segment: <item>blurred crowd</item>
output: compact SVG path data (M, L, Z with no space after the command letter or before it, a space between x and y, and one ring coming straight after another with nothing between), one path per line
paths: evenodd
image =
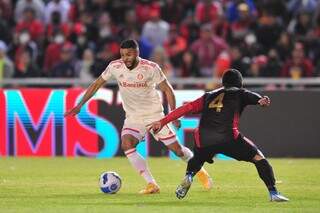
M285 77L297 79L304 77L320 76L320 38L320 1L316 0L173 0L161 0L157 1L147 0L0 0L0 80L5 78L46 77L57 77L91 79L99 76L110 61L119 58L119 44L123 39L134 38L139 42L141 57L152 60L158 63L168 77L220 77L225 69L232 67L240 70L245 77Z

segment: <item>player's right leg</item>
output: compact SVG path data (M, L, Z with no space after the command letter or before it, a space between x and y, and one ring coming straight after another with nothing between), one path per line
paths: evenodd
M171 126L165 125L160 132L155 135L154 135L157 140L159 140L166 145L168 149L172 151L185 162L188 162L193 156L193 152L188 148L180 144L174 132L170 127ZM209 190L213 187L212 179L209 175L207 171L202 167L196 175L200 182L203 186L205 189Z
M178 141L175 141L175 142L168 144L167 144L164 142L168 149L172 151L179 157L184 161L188 163L193 157L194 155L190 149L178 143ZM199 171L196 174L197 177L205 189L209 190L213 187L213 183L212 179L204 168L205 167L201 167Z
M148 194L159 193L160 189L152 175L148 167L146 160L136 151L136 147L139 142L140 136L136 133L139 131L133 131L133 129L126 129L124 128L122 132L121 143L121 147L127 157L129 161L137 172L144 178L147 183L147 187L139 192L141 194Z
M178 186L176 190L176 195L178 199L183 199L187 194L190 188L193 181L193 178L201 169L202 168L205 161L203 157L200 156L205 153L200 152L202 151L197 151L196 153L195 151L194 157L188 161L187 170L186 169L186 174L182 181Z

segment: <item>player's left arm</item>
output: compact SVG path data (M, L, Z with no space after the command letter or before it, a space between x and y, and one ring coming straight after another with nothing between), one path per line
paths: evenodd
M167 79L164 80L158 84L159 89L165 94L170 108L170 111L172 111L176 109L176 101L174 93L174 91L171 85L168 81ZM181 125L180 120L174 120L176 121L172 121L173 125L178 128L180 128Z
M247 90L245 91L244 92L244 104L247 105L259 105L263 107L266 107L270 105L271 103L271 101L269 97L267 96L261 96L260 94Z
M258 104L263 107L265 107L270 106L271 102L270 98L267 96L263 96L263 97L259 99Z

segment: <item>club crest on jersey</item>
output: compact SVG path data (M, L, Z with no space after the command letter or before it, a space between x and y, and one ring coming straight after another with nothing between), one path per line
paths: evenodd
M140 72L137 76L138 81L139 80L142 80L144 77Z

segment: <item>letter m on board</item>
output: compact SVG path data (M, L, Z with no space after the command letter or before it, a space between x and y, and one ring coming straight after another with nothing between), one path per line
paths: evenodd
M5 90L7 121L7 145L8 155L14 156L17 155L63 155L64 151L64 123L63 116L65 101L65 90L35 89L28 89L24 90ZM40 115L36 122L30 108L39 109ZM44 96L44 92L48 94Z

